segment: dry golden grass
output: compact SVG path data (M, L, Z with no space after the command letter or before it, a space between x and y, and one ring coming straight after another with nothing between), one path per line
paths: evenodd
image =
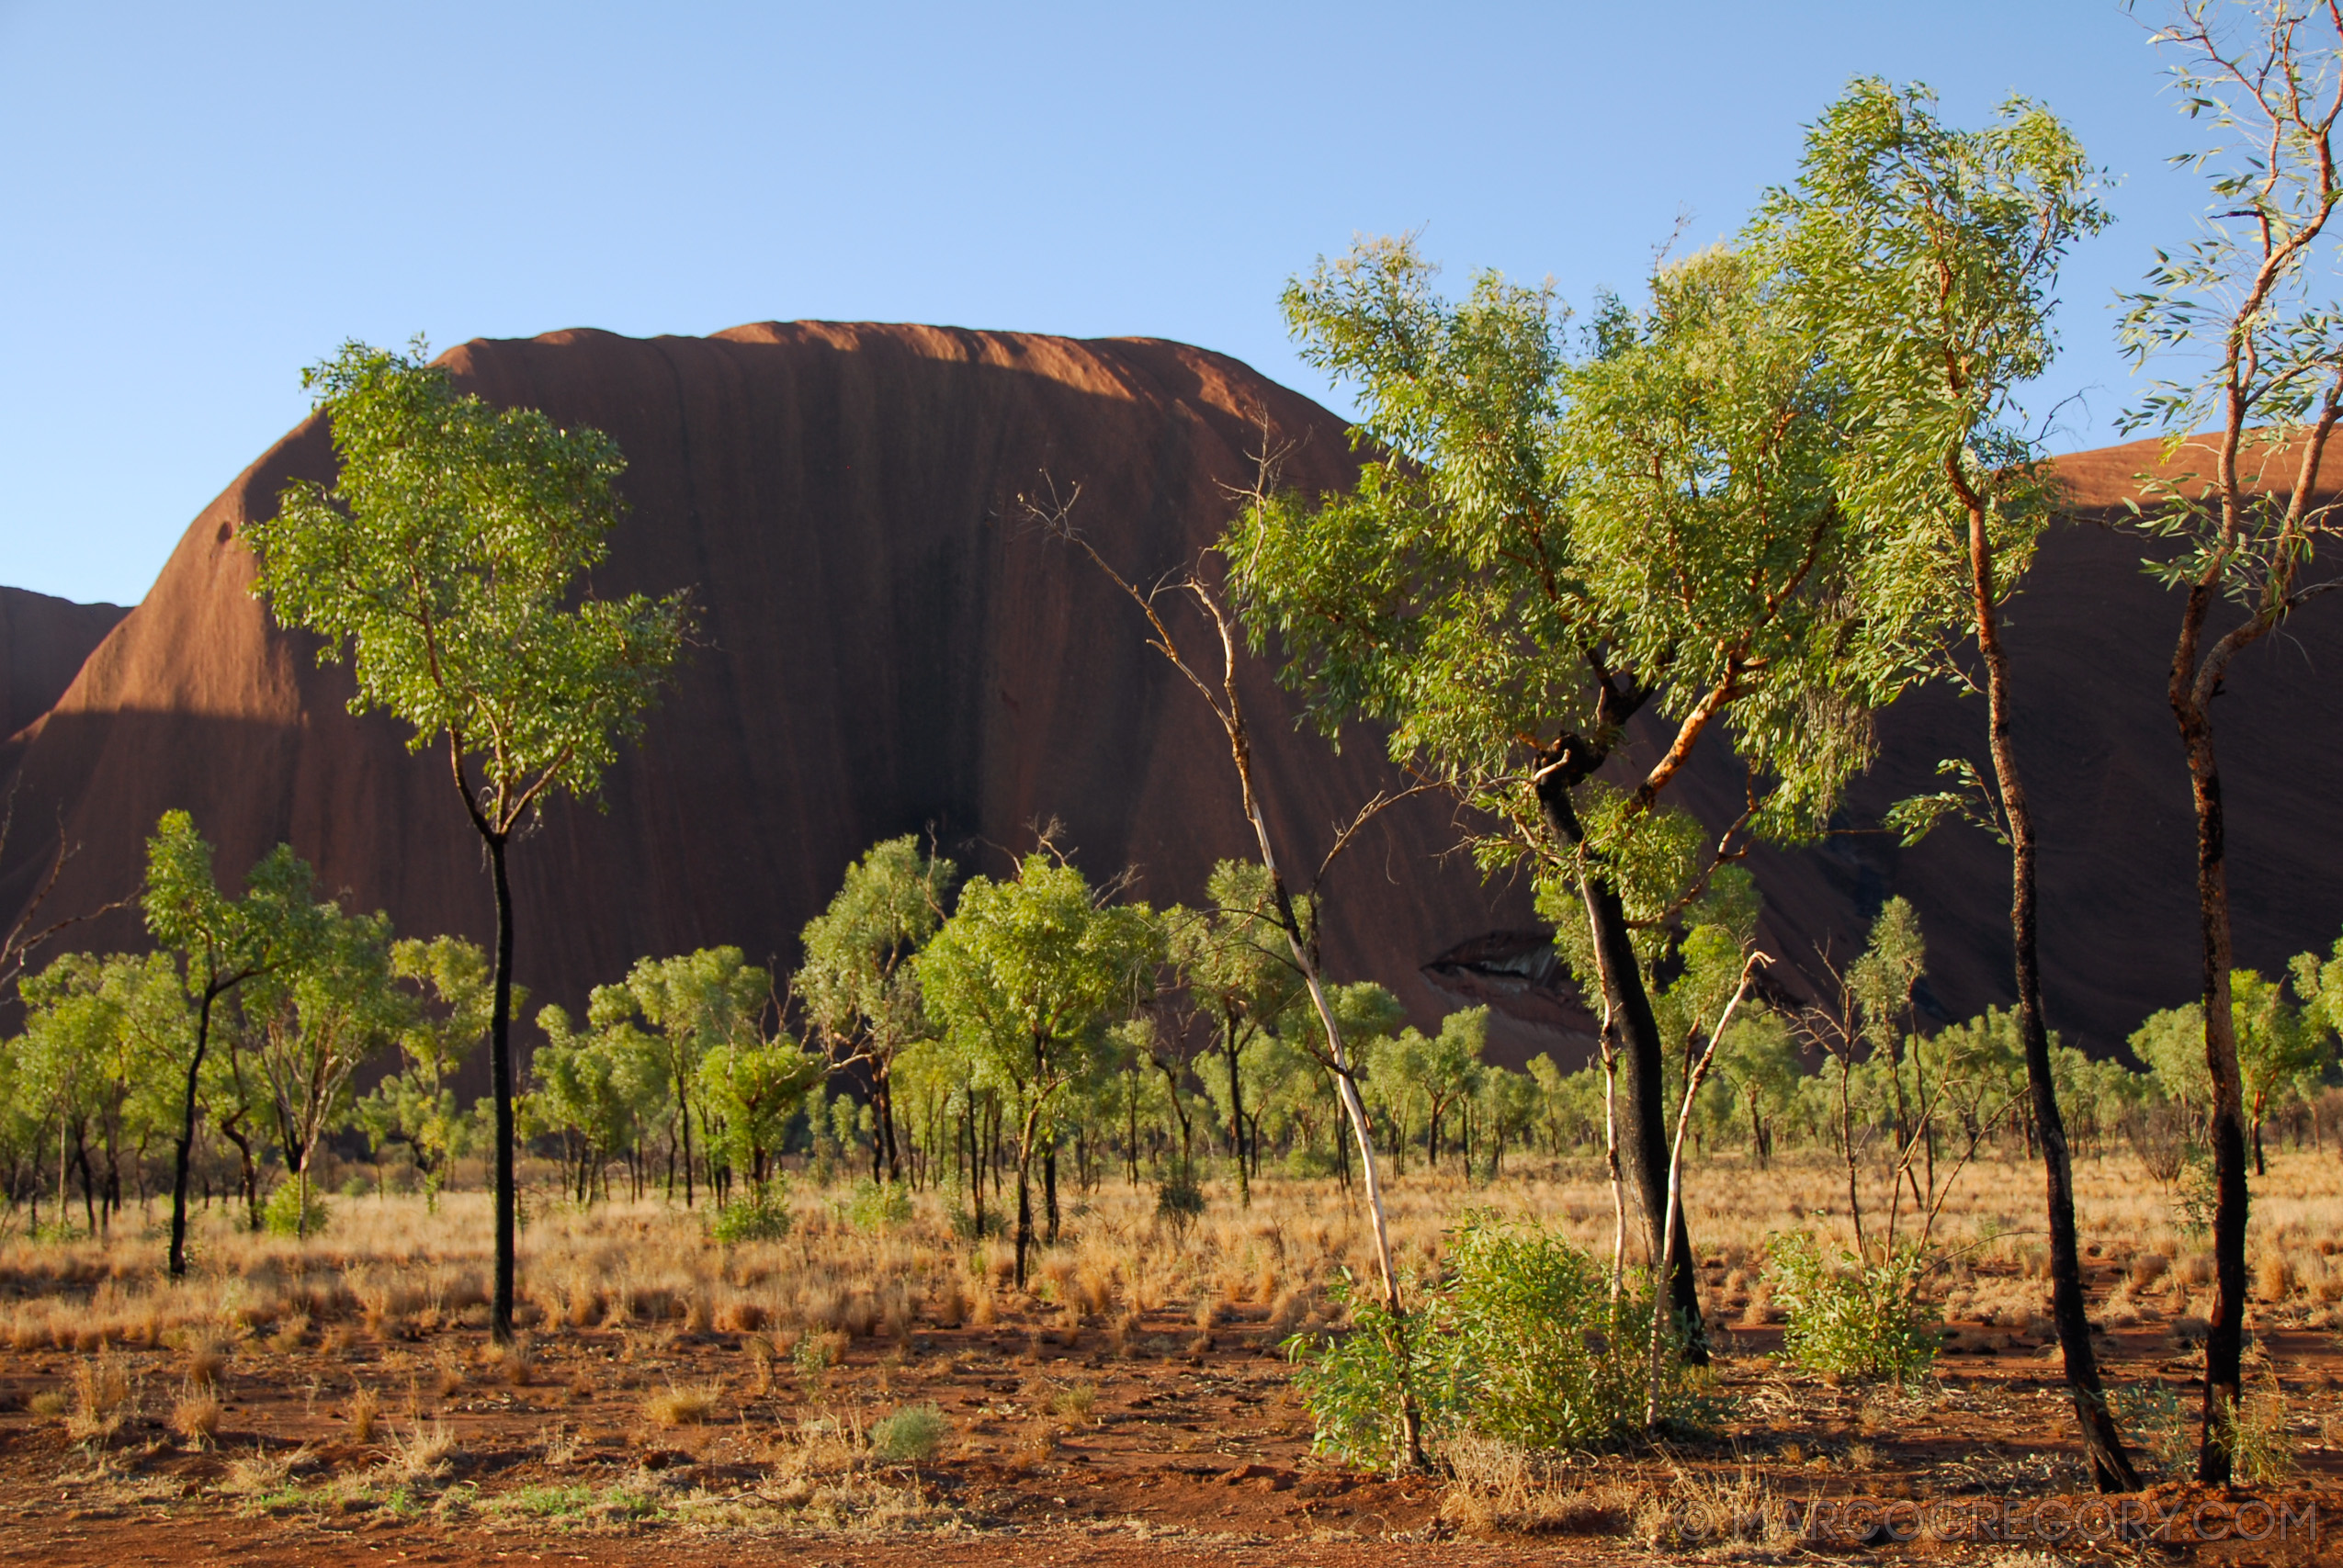
M170 1424L173 1430L198 1448L208 1446L216 1438L222 1414L222 1404L211 1385L188 1382L175 1399L170 1415Z
M696 1426L706 1423L715 1412L721 1399L721 1386L710 1382L684 1385L672 1385L647 1397L643 1403L643 1415L656 1426L668 1428Z
M1079 1337L1121 1355L1185 1344L1202 1355L1223 1326L1277 1335L1340 1321L1330 1288L1341 1271L1373 1278L1370 1235L1352 1195L1332 1182L1267 1176L1249 1210L1215 1184L1204 1216L1174 1232L1157 1222L1152 1188L1117 1181L1068 1195L1061 1243L1033 1255L1026 1292L1015 1289L1013 1250L997 1237L968 1244L939 1194L919 1193L908 1223L858 1230L822 1192L802 1189L786 1237L717 1248L706 1240L698 1214L655 1201L577 1207L533 1200L520 1268L534 1345L466 1363L464 1334L484 1330L491 1225L484 1194L444 1193L435 1213L419 1199L393 1195L345 1201L326 1233L302 1240L248 1234L221 1210L198 1216L195 1272L177 1285L162 1279L156 1246L128 1223L98 1240L0 1242L0 1340L21 1352L70 1351L96 1370L117 1350L169 1348L157 1371L191 1390L216 1390L243 1359L259 1374L291 1359L368 1340L402 1360L392 1384L446 1401L472 1382L525 1383L583 1327L613 1325L634 1336L730 1337L743 1352L742 1382L763 1395L809 1337L834 1359L851 1340L903 1346L918 1328L1009 1325L1029 1337L1033 1355ZM1685 1186L1706 1301L1720 1322L1778 1323L1763 1268L1767 1235L1794 1226L1847 1238L1843 1170L1810 1151L1759 1167L1737 1153L1692 1163ZM2213 1279L2207 1246L2128 1149L2077 1159L2078 1217L2095 1277L2093 1314L2117 1327L2203 1316ZM2038 1168L2013 1150L1964 1174L1934 1230L1946 1259L1930 1284L1950 1316L1985 1335L2039 1336L2047 1309ZM2250 1243L2257 1325L2343 1328L2343 1164L2330 1153L2281 1150L2255 1186ZM1466 1211L1537 1220L1600 1257L1611 1247L1612 1199L1590 1156L1537 1163L1515 1156L1494 1186L1415 1166L1389 1184L1390 1231L1403 1264L1437 1270L1447 1229ZM99 1392L67 1405L80 1426L98 1434L129 1397ZM1862 1186L1872 1235L1888 1220L1885 1172L1867 1168ZM1193 1315L1180 1340L1150 1339L1142 1317L1169 1310ZM1915 1232L1907 1203L1899 1234Z
M346 1422L351 1440L361 1445L371 1442L379 1429L381 1422L381 1402L378 1391L361 1383L354 1391L346 1412Z

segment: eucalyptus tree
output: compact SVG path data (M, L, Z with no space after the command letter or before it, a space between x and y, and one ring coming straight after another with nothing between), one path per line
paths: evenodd
M2255 1177L2266 1175L2263 1128L2273 1101L2308 1099L2330 1056L2326 1035L2287 994L2284 978L2266 979L2254 970L2240 967L2233 971L2232 1003L2239 1061L2241 1093Z
M494 896L495 937L490 1036L494 1125L494 1279L490 1328L499 1343L512 1339L515 1277L514 1066L510 1038L514 919L506 861L508 844L549 794L591 795L623 741L633 739L692 628L687 596L600 598L586 581L621 510L615 485L624 461L610 438L594 429L561 430L538 410L498 410L456 387L418 342L408 355L352 343L302 376L330 423L340 475L332 486L297 480L283 491L277 517L247 523L243 536L259 561L255 586L280 622L321 635L320 661L337 661L354 646L355 712L384 708L413 726L411 750L443 743L456 792L486 852Z
M1251 1193L1243 1066L1245 1048L1305 993L1301 977L1287 951L1268 871L1256 862L1218 861L1206 882L1211 908L1199 911L1174 908L1164 912L1172 961L1195 1004L1213 1017L1220 1056L1215 1093L1223 1100L1238 1177L1240 1206L1249 1207ZM1307 924L1311 914L1306 906L1296 912Z
M2343 193L2334 139L2343 110L2343 7L2293 0L2239 5L2179 0L2155 40L2177 53L2173 81L2187 115L2212 126L2213 143L2175 161L2207 172L2211 207L2193 243L2159 253L2142 290L2127 297L2122 338L2136 364L2175 357L2190 367L2181 378L2159 381L2123 423L2164 436L2164 472L2150 477L2136 515L2143 530L2165 545L2150 570L2185 596L2165 686L2189 769L2196 826L2203 1045L2212 1079L2211 1131L2217 1197L2213 1227L2215 1289L2207 1330L2200 1480L2227 1481L2241 1383L2247 1207L2246 1114L2232 988L2233 952L2222 778L2213 707L2245 650L2278 632L2304 604L2343 581L2308 578L2317 543L2338 531L2334 483L2321 465L2343 403L2343 297L2327 227Z
M874 1168L883 1156L887 1179L901 1179L891 1068L900 1050L928 1032L911 959L939 926L958 874L953 861L921 852L916 836L907 835L876 844L850 867L826 910L804 926L801 938L805 957L791 984L835 1069L861 1063L870 1073L875 1114Z
M547 1039L532 1055L530 1070L537 1086L528 1098L530 1115L576 1150L575 1191L580 1203L591 1203L598 1184L606 1191L608 1162L627 1156L635 1196L641 1195L641 1169L638 1153L645 1130L662 1117L670 1101L660 1045L628 1016L587 1021L584 1029L574 1028L565 1009L551 1004L540 1010L535 1021Z
M762 1016L770 999L771 981L765 969L746 963L741 948L723 945L668 958L638 960L619 984L595 987L589 999L589 1020L595 1029L608 1029L639 1015L657 1052L672 1097L675 1145L681 1153L687 1209L696 1201L692 1120L696 1107L706 1123L709 1110L699 1084L703 1063L717 1049L763 1046Z
M232 899L221 893L213 873L212 851L185 810L165 811L147 846L147 874L142 900L147 929L162 949L174 954L187 993L196 1004L195 1026L184 1063L172 1065L182 1085L175 1150L171 1230L167 1267L171 1279L185 1277L187 1187L198 1108L215 1015L221 1002L246 984L304 961L324 933L323 911L314 899L312 874L289 845L280 844L250 868L245 895Z
M317 1148L323 1136L342 1125L351 1113L354 1078L362 1066L412 1026L413 999L392 983L390 923L384 914L348 916L328 903L317 936L299 961L248 982L240 998L246 1053L255 1076L261 1105L299 1201L295 1211L297 1234L305 1234L311 1212L310 1172Z
M747 1177L758 1201L762 1202L787 1132L808 1093L823 1077L824 1062L785 1035L770 1041L751 1038L724 1041L709 1051L698 1066L703 1095L714 1116L717 1144L730 1168Z
M1353 491L1336 496L1262 498L1224 541L1252 634L1289 650L1285 674L1326 730L1361 717L1388 725L1391 754L1507 827L1478 844L1485 865L1526 856L1538 870L1542 908L1602 1010L1624 1066L1630 1171L1650 1233L1650 1255L1678 1259L1669 1283L1694 1359L1704 1359L1691 1246L1662 1243L1668 1158L1661 1043L1647 973L1709 866L1737 852L1750 832L1794 840L1818 830L1845 780L1870 756L1869 710L1901 681L1895 605L1877 601L1873 541L1837 503L1829 481L1836 395L1764 265L1737 251L1716 249L1658 268L1645 310L1605 299L1577 355L1552 292L1481 275L1461 302L1443 299L1411 239L1372 241L1287 287L1285 310L1308 361L1355 386L1369 457ZM1682 875L1678 842L1701 831L1662 798L1710 730L1724 730L1749 773L1749 811ZM1657 723L1658 758L1620 788L1596 777L1643 713Z
M1037 851L1020 862L1014 879L969 878L954 911L914 961L922 993L945 1039L969 1057L977 1083L1000 1090L1015 1118L1018 1212L1015 1238L1016 1280L1022 1289L1034 1237L1030 1181L1033 1160L1053 1131L1058 1098L1072 1081L1088 1076L1107 1042L1109 1024L1134 1012L1150 991L1165 946L1159 920L1145 906L1107 903L1072 864Z
M390 975L414 987L416 1003L396 1040L402 1058L399 1070L385 1077L355 1108L356 1119L378 1151L393 1143L407 1145L422 1179L428 1205L435 1210L450 1162L463 1153L470 1120L458 1103L454 1081L472 1050L489 1034L492 1007L492 978L485 953L461 937L441 936L428 940L402 939L390 949ZM521 1005L526 992L515 987L514 1006Z
M1880 539L1873 569L1915 647L1941 649L1937 670L1985 696L1990 779L1967 763L1946 763L1960 785L1906 806L1895 819L1914 839L1950 810L1973 819L2010 849L2012 966L2037 1144L2044 1161L2054 1317L2079 1424L2100 1484L2130 1490L2138 1481L2105 1404L2085 1312L2074 1223L2070 1161L2052 1073L2037 956L2035 895L2036 833L2011 734L2011 679L2001 619L2056 500L2039 442L2024 431L2021 390L2043 373L2055 351L2051 324L2058 268L2068 247L2106 222L2082 147L2046 108L2013 99L1984 130L1956 130L1936 118L1928 89L1858 79L1810 130L1797 179L1765 200L1752 242L1781 270L1783 307L1801 323L1843 389L1844 436L1833 454L1839 504ZM1952 653L1974 646L1975 671Z
M26 1029L16 1045L18 1092L57 1126L59 1213L62 1221L68 1166L79 1168L91 1233L96 1234L122 1206L120 1168L125 1145L142 1148L149 1132L170 1124L170 1071L185 1052L193 1021L171 957L159 953L142 957L66 953L19 983Z

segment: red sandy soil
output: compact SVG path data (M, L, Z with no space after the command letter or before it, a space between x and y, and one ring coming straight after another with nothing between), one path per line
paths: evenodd
M1240 1314L1198 1350L1189 1324L1157 1314L1120 1348L1090 1332L1066 1346L1035 1325L916 1332L907 1342L859 1341L817 1391L802 1387L785 1359L759 1395L739 1335L678 1335L672 1326L560 1332L539 1342L526 1383L502 1382L475 1354L479 1333L455 1329L428 1343L243 1347L229 1363L217 1446L193 1451L160 1424L181 1363L172 1351L125 1351L145 1408L97 1458L26 1404L41 1391L68 1389L74 1355L0 1352L0 1561L46 1563L836 1563L1351 1564L1812 1560L1814 1556L1988 1562L2009 1547L1987 1541L1796 1540L1644 1543L1616 1494L1540 1534L1464 1538L1436 1480L1361 1476L1319 1461L1265 1328ZM1757 1474L1792 1501L1924 1499L1979 1507L1999 1499L2085 1505L2062 1384L2039 1341L1958 1325L1932 1385L1910 1396L1824 1386L1779 1368L1773 1330L1747 1330L1729 1341L1720 1389L1730 1400L1716 1429L1654 1454L1580 1459L1560 1479L1568 1488L1626 1482L1649 1495ZM916 1488L924 1508L908 1529L809 1528L796 1515L775 1448L816 1407L866 1421L915 1400L939 1404L956 1432L935 1461L866 1472L882 1485ZM2283 1379L2303 1472L2281 1497L2296 1518L2288 1541L2189 1543L2186 1523L2166 1524L2161 1545L2123 1549L2162 1561L2326 1562L2343 1559L2343 1366L2329 1334L2286 1330L2265 1338ZM354 1378L382 1389L391 1433L444 1419L458 1443L447 1472L395 1501L386 1484L345 1495L334 1487L384 1462L384 1442L353 1443L345 1421ZM2162 1376L2185 1393L2196 1363L2182 1342L2155 1325L2114 1333L2105 1346L2115 1380ZM642 1402L659 1390L716 1379L728 1391L706 1425L661 1428L646 1419ZM2216 1529L2247 1496L2166 1486L2150 1501ZM259 1495L235 1493L234 1462L257 1451L293 1461L289 1480ZM1087 1420L1048 1414L1058 1393L1084 1382L1096 1391ZM549 1463L546 1439L557 1422L579 1439L575 1455ZM641 1499L635 1517L586 1506L617 1488ZM437 1393L440 1367L466 1359L460 1383ZM524 1505L566 1487L574 1506ZM729 1519L694 1496L740 1503Z

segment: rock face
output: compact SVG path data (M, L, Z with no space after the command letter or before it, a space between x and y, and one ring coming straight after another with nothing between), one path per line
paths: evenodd
M1225 740L1199 697L1144 643L1138 613L1083 560L1021 522L1020 494L1081 491L1074 515L1107 558L1143 581L1182 564L1217 536L1263 440L1296 444L1285 477L1312 490L1343 485L1353 472L1340 420L1226 357L1160 341L1092 342L918 327L801 323L747 326L705 339L632 340L590 331L459 346L445 361L469 389L609 432L630 461L622 487L631 510L597 579L606 592L692 588L702 609L704 643L595 804L558 802L514 852L518 978L539 999L576 1002L638 956L728 942L786 965L851 858L877 838L930 829L967 870L1001 874L1052 816L1093 878L1137 867L1137 897L1199 902L1214 859L1251 853ZM312 419L243 474L188 529L145 603L125 619L22 746L23 819L47 823L61 806L80 852L53 898L55 911L92 907L132 888L157 814L185 806L217 846L223 880L287 839L358 907L387 908L402 932L490 932L490 885L441 754L407 752L403 727L382 716L347 716L348 672L315 665L312 641L277 631L248 591L252 562L235 536L294 477L326 478L331 446ZM1340 976L1384 978L1427 1021L1452 1007L1420 967L1460 943L1531 923L1524 895L1484 886L1467 863L1436 858L1452 841L1444 808L1418 799L1373 824L1329 878L1328 961ZM1307 876L1342 822L1391 777L1372 744L1337 755L1291 725L1290 706L1257 664L1244 678L1267 805ZM54 843L11 844L0 908L21 902ZM77 945L135 942L135 927L121 918L75 934Z
M1251 854L1223 738L1199 699L1143 642L1137 611L1064 546L1021 524L1020 495L1081 492L1074 515L1106 557L1140 580L1181 565L1218 533L1263 441L1295 444L1283 479L1307 491L1341 486L1353 473L1339 419L1226 357L1162 341L1066 339L918 327L796 322L647 342L586 331L463 345L445 360L470 389L611 433L628 456L629 516L598 580L606 591L694 589L706 641L595 803L557 803L515 853L519 978L539 999L574 1002L638 956L729 942L785 966L851 857L879 837L930 829L967 869L999 874L1051 816L1093 877L1135 866L1138 897L1197 902L1215 858ZM112 628L61 699L0 757L19 778L19 834L0 863L0 919L23 902L53 852L56 813L79 845L50 912L93 908L136 886L144 836L165 807L191 808L229 875L288 839L354 904L388 909L402 931L488 934L490 888L442 757L407 752L400 724L347 715L348 675L267 622L235 532L293 477L326 478L331 447L313 421L267 452L195 521L144 603ZM2010 614L2020 749L2042 830L2043 953L2052 1023L2083 1044L2109 1050L2149 1010L2194 995L2193 846L2187 781L2161 685L2179 606L2138 570L2139 543L2088 521L2054 531ZM1956 1019L2007 999L2007 859L1983 834L1952 826L1908 852L1866 827L1897 796L1931 787L1938 758L1983 755L1982 700L1922 690L1884 716L1882 761L1848 803L1849 831L1815 849L1757 852L1770 948L1815 980L1817 950L1850 957L1885 897L1911 896L1931 939L1930 1008ZM1393 986L1421 1020L1483 999L1500 1009L1496 1055L1582 1054L1591 1021L1555 968L1520 886L1485 886L1459 855L1448 807L1417 799L1374 824L1328 879L1330 967ZM2240 961L2269 968L2343 931L2343 840L2329 807L2343 738L2331 672L2343 654L2343 604L2321 604L2240 664L2222 710ZM1338 755L1291 725L1292 706L1256 664L1242 676L1267 806L1305 874L1359 804L1393 779L1364 737ZM2103 520L2152 453L2122 447L2066 462L2077 513ZM1681 786L1685 802L1720 823L1738 806L1737 774L1713 740ZM74 933L88 945L135 943L134 922L122 916Z
M2195 999L2200 983L2193 817L2189 776L2165 687L2182 603L2143 570L2146 541L2111 527L2140 473L2158 467L2152 440L2060 459L2070 519L2050 532L2007 615L2017 754L2038 828L2039 934L2049 1025L2096 1055L2115 1051L2149 1011ZM2008 853L1978 829L1948 822L1911 851L1871 829L1896 798L1947 787L1935 773L1939 759L1964 757L1989 774L1984 699L1940 684L1911 693L1881 716L1879 763L1851 791L1844 818L1853 830L1804 852L1759 849L1750 861L1766 898L1769 946L1817 980L1824 945L1842 963L1861 949L1870 914L1896 893L1913 900L1929 941L1931 975L1923 1006L1941 1021L2010 1003ZM2343 769L2343 604L2322 599L2235 662L2217 709L2236 962L2276 976L2294 952L2328 949L2343 931L2343 826L2334 807ZM1703 755L1685 797L1711 822L1727 821L1740 798L1738 779L1720 751ZM2236 622L2233 609L2215 607L2213 636Z
M82 604L19 589L0 587L0 741L32 723L62 696L89 654L129 612L108 604Z

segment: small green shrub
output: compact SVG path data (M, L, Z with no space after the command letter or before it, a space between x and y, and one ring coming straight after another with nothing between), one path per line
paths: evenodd
M783 1240L789 1233L792 1218L783 1193L756 1193L743 1201L722 1206L709 1216L707 1225L709 1239L722 1245Z
M277 1184L263 1207L263 1224L267 1233L280 1236L314 1235L324 1230L330 1219L330 1207L323 1194L313 1186L295 1179L288 1179Z
M1350 1309L1352 1327L1338 1338L1298 1336L1286 1342L1296 1385L1315 1423L1318 1450L1359 1465L1387 1464L1398 1450L1402 1388L1413 1394L1427 1443L1438 1448L1459 1432L1529 1449L1583 1449L1642 1433L1650 1385L1651 1293L1641 1275L1630 1280L1614 1303L1603 1265L1541 1227L1471 1217L1449 1234L1446 1279L1433 1289L1405 1288L1414 1310L1397 1324L1379 1299L1344 1274L1334 1292ZM1663 1425L1696 1426L1707 1413L1672 1336L1662 1355L1657 1408Z
M1883 1263L1835 1247L1827 1255L1815 1235L1801 1231L1769 1237L1767 1274L1773 1301L1787 1313L1783 1349L1794 1364L1825 1376L1857 1381L1915 1382L1927 1371L1941 1347L1937 1317L1918 1297L1924 1262L1917 1249L1905 1249Z
M1177 1232L1183 1232L1205 1212L1205 1201L1201 1188L1190 1176L1166 1179L1159 1183L1156 1213L1159 1219L1168 1224Z
M872 1426L869 1437L872 1450L877 1458L892 1462L920 1462L931 1459L939 1449L949 1428L945 1418L937 1405L931 1403L902 1407Z
M983 1213L980 1224L975 1212L965 1203L956 1203L949 1210L953 1235L961 1241L972 1241L1005 1235L1007 1232L1006 1217L998 1207Z
M2151 1461L2156 1472L2166 1478L2183 1479L2193 1473L2195 1445L2179 1394L2162 1383L2129 1385L2114 1391L2109 1408L2131 1446Z
M1416 1390L1420 1414L1436 1382L1423 1352L1425 1337L1417 1323L1395 1320L1376 1292L1360 1286L1346 1268L1329 1286L1334 1303L1347 1308L1351 1325L1340 1337L1297 1334L1285 1342L1295 1388L1314 1420L1314 1450L1364 1469L1389 1465L1398 1453L1402 1432L1401 1404L1403 1390ZM1409 1300L1419 1295L1412 1279L1402 1288Z
M877 1182L866 1178L858 1179L843 1209L845 1219L857 1229L871 1231L891 1230L907 1223L911 1218L912 1205L908 1187L897 1181Z

